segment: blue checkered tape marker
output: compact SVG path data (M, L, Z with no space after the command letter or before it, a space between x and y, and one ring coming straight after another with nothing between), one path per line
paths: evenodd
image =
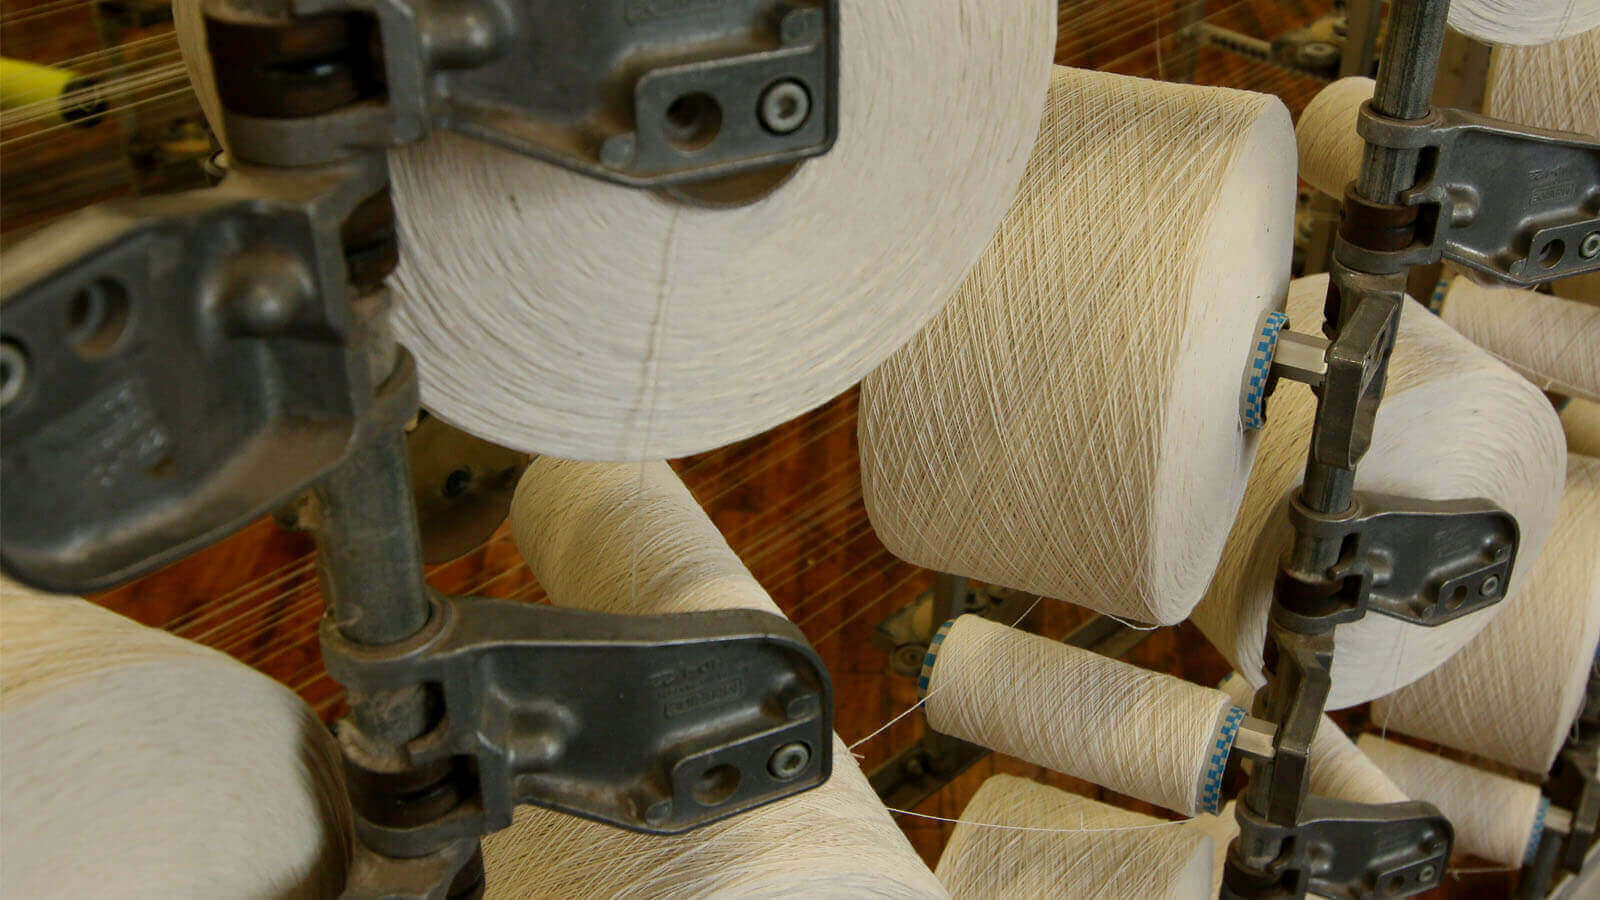
M1270 311L1263 316L1252 345L1245 373L1245 380L1241 395L1241 422L1247 430L1260 430L1265 424L1265 394L1271 366L1280 332L1289 324L1288 315L1279 311Z
M1220 808L1222 782L1228 760L1238 729L1247 713L1241 706L1231 706L1223 718L1202 776L1200 799L1201 811L1216 814Z
M930 641L918 679L919 700L925 698L939 649L956 620L952 618L943 623Z
M1539 807L1534 822L1532 826L1523 861L1524 866L1533 865L1536 860L1539 843L1546 824L1546 818L1550 805L1549 798L1541 798Z

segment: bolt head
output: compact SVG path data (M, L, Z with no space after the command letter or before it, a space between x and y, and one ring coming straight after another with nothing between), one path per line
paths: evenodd
M811 106L810 94L800 82L792 79L786 79L770 85L762 94L759 104L759 117L762 124L768 131L778 134L789 134L799 129L809 117Z
M624 170L631 168L637 155L637 141L634 133L628 132L610 136L602 144L599 151L599 157L602 164L611 169Z
M20 346L10 341L0 342L0 406L8 405L22 394L27 379L28 359Z
M802 742L792 742L781 746L773 752L768 763L768 771L774 778L784 781L791 780L800 774L809 764L811 757L810 749Z
M1579 248L1580 256L1587 259L1600 255L1600 231L1592 232L1585 236L1581 243Z

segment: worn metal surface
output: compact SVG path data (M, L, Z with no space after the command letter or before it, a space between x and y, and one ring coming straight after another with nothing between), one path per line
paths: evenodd
M1453 841L1453 826L1428 803L1361 804L1318 797L1307 798L1298 826L1284 826L1260 817L1241 804L1236 810L1241 824L1241 839L1229 850L1229 864L1221 892L1223 897L1300 896L1310 893L1333 898L1396 897L1418 893L1438 886L1444 877ZM1232 866L1234 859L1248 862L1245 866Z
M369 847L391 856L411 858L510 824L513 805L533 803L640 831L675 834L820 785L831 773L832 695L827 671L797 628L779 615L740 609L661 616L622 616L488 599L435 597L428 626L412 639L379 647L349 641L330 620L323 627L324 656L331 674L356 692L387 692L425 684L439 710L432 729L405 746L412 772L445 765L460 796L438 815L398 816L387 794L369 795L355 785L358 832Z
M837 133L839 18L836 0L741 0L689 4L651 0L458 0L446 4L411 0L325 0L290 4L283 0L211 0L205 7L212 47L240 48L240 64L218 72L228 134L236 154L263 162L297 165L418 139L431 127L448 129L608 181L645 188L741 177L704 197L715 205L759 195L782 181L794 164L829 151Z
M248 169L237 171L219 188L93 207L47 227L6 253L0 335L27 366L6 385L13 395L0 411L6 436L0 455L5 491L0 510L0 562L11 576L49 590L82 594L149 572L232 532L302 489L349 453L388 373L376 364L386 312L381 294L360 305L346 301L346 269L340 227L384 183L382 160L359 160L300 173ZM402 379L387 390L414 395L415 385Z

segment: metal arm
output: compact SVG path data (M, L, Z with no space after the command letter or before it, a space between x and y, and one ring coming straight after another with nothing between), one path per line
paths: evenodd
M828 673L798 630L779 615L750 611L621 617L434 594L425 584L401 428L418 407L414 366L387 329L384 279L399 258L383 149L445 127L607 180L721 206L749 199L783 180L803 159L828 151L836 129L838 20L836 0L738 0L674 16L675 5L622 0L463 0L459 3L212 0L205 14L234 166L217 189L93 208L47 228L7 253L0 316L3 417L0 563L12 577L53 590L82 593L132 579L217 540L309 489L327 615L321 635L327 669L349 689L350 715L339 725L360 843L345 893L355 897L443 897L481 892L478 835L509 825L514 804L533 803L646 832L682 832L822 784L831 773L832 697Z

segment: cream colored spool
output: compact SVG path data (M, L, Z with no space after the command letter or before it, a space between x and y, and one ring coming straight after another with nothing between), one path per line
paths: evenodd
M1197 900L1211 896L1213 843L1203 832L1101 803L1023 778L997 774L987 779L967 804L939 859L936 874L953 897L978 899L1032 897L1171 898L1175 900Z
M491 897L572 896L643 897L760 896L836 896L931 897L945 894L890 817L846 747L835 738L832 779L819 788L679 836L642 835L539 809L520 808L511 827L484 840ZM518 487L511 512L513 535L527 562L554 604L618 613L670 613L723 608L778 609L737 558L683 484L664 462L630 465L579 463L543 457L533 460Z
M1455 30L1486 43L1516 45L1537 45L1560 40L1600 26L1600 0L1455 0L1449 5L1448 24Z
M1434 804L1455 828L1454 852L1470 854L1504 866L1519 867L1530 862L1544 824L1547 803L1535 786L1369 734L1360 737L1357 745L1411 797Z
M967 614L942 628L930 647L922 676L928 725L939 731L1188 815L1219 808L1222 777L1237 727L1244 714L1224 693Z
M1459 653L1420 680L1372 705L1374 724L1465 751L1533 773L1546 773L1568 734L1582 701L1600 637L1600 460L1571 455L1560 516L1542 554L1529 565L1529 576L1509 603L1513 604Z
M1440 316L1464 335L1544 390L1600 402L1600 306L1563 299L1531 291L1480 286L1464 276L1452 280Z
M1018 196L997 236L942 314L863 383L859 423L864 497L873 526L891 552L913 563L1026 590L1143 622L1181 621L1204 590L1248 473L1256 439L1240 425L1240 394L1253 337L1263 313L1279 306L1288 275L1294 194L1289 119L1281 103L1270 96L1057 68L1038 142Z
M1311 794L1353 802L1379 804L1405 801L1409 799L1388 776L1356 748L1355 744L1332 719L1324 714L1313 738L1309 764L1308 789ZM1247 710L1251 709L1257 689L1250 686L1238 673L1232 673L1218 686L1238 705Z
M1594 29L1556 42L1534 47L1498 47L1493 51L1486 86L1486 111L1489 115L1523 124L1596 136L1600 134L1600 46L1600 16Z
M445 132L389 154L402 253L392 284L398 299L395 332L418 359L423 405L450 423L509 448L583 459L649 459L686 455L744 438L810 409L854 383L915 333L942 305L990 238L1015 190L1036 132L1054 41L1055 5L1043 0L842 0L838 139L828 155L805 163L788 182L757 202L735 209L700 208L604 182ZM192 56L203 40L192 0L180 0L180 37Z
M1371 446L1357 470L1356 489L1433 500L1486 498L1512 513L1520 527L1520 547L1510 586L1512 600L1543 547L1556 517L1565 476L1566 452L1555 410L1538 390L1409 299L1403 306L1384 397L1375 421ZM1283 501L1302 479L1315 409L1315 397L1302 386L1284 383L1271 398L1254 472L1209 593L1194 611L1194 622L1252 685L1264 683L1261 660L1276 568L1292 537ZM1508 603L1502 603L1431 629L1373 613L1337 628L1328 709L1343 708L1387 694L1431 671L1483 629ZM1288 308L1297 331L1317 332L1328 279L1325 274L1297 280L1291 287Z
M1337 80L1322 89L1303 110L1295 126L1298 155L1298 176L1319 191L1335 198L1342 198L1348 185L1359 178L1366 141L1356 132L1360 107L1373 97L1375 82L1368 77L1346 77Z
M146 627L76 598L43 595L0 580L0 817L0 894L9 897L77 896L176 897L326 897L342 890L351 842L340 755L332 736L303 702L281 685L220 653Z
M1600 404L1577 399L1570 399L1561 411L1560 419L1567 441L1569 452L1594 457L1600 457Z

